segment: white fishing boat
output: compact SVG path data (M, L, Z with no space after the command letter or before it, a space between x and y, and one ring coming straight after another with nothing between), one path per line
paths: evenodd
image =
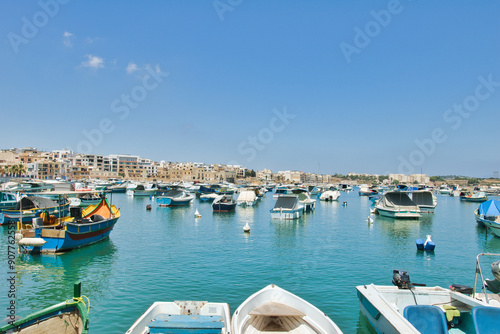
M411 283L407 271L394 270L393 279L394 286L362 285L356 287L361 311L378 333L392 334L403 333L430 333L434 334L445 333L483 333L477 329L486 326L490 330L498 327L498 320L500 316L500 303L498 297L488 299L476 293L475 288L460 286L468 289L472 296L456 291L437 286L433 287L428 287ZM498 332L496 328L494 332L486 331L484 333Z
M282 333L300 333L331 334L342 333L338 326L326 315L313 305L301 298L275 285L270 285L255 293L245 300L237 309L233 315L232 322L232 334Z
M239 193L239 194L236 201L238 205L243 206L252 206L256 204L258 198L256 193L255 190L244 190Z
M392 191L384 194L376 203L375 207L377 211L380 215L393 218L416 219L421 218L421 211L419 207L412 201L406 192L396 191Z
M294 219L298 218L302 216L304 210L304 206L300 203L297 195L282 195L277 198L274 208L270 210L272 219Z
M228 303L211 303L204 301L175 301L173 302L154 302L135 322L127 331L126 334L170 333L206 333L229 334L231 321L229 307Z
M133 196L155 196L158 190L157 186L154 184L139 184L134 188L133 192Z
M320 195L320 201L337 201L341 194L340 191L336 190L327 190Z

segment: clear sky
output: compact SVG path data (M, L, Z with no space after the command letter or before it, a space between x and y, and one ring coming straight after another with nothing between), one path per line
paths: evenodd
M220 163L238 163L252 169L293 170L326 173L425 173L431 175L453 174L488 177L500 169L499 135L500 73L500 1L342 1L338 0L296 1L221 0L213 1L98 1L64 0L0 1L0 109L1 115L0 148L35 147L45 150L69 148L77 152L99 154L128 153L157 160Z

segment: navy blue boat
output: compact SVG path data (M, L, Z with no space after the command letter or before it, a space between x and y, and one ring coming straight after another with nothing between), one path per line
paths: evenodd
M231 195L219 195L218 197L213 200L212 207L214 212L223 212L234 211L237 204L236 202Z

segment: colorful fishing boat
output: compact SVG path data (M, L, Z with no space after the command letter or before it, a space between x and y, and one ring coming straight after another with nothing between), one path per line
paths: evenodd
M24 223L30 223L33 218L39 217L44 212L54 216L57 218L61 218L66 217L69 213L70 202L64 198L59 203L52 199L36 196L25 196L17 204L15 209L4 210L4 224L15 223L20 220Z
M98 242L107 238L120 216L120 212L114 205L110 205L107 199L103 198L99 204L90 206L83 210L80 208L73 208L71 216L59 219L53 216L42 213L41 217L32 220L32 224L18 223L18 230L16 234L16 240L18 244L20 252L29 253L56 253L68 251L72 249L81 247Z
M87 334L89 329L89 311L90 303L87 297L81 295L81 283L77 283L74 288L74 296L72 299L59 303L37 312L31 314L24 318L14 321L15 315L12 314L8 316L8 319L12 319L9 324L0 328L0 333L17 333L21 334L44 333Z
M488 197L487 197L485 192L480 191L478 192L462 192L460 195L460 199L461 201L472 202L484 202L488 200Z
M165 333L195 333L218 334L229 334L231 321L229 307L228 303L212 303L205 301L177 301L173 302L156 302L151 305L141 317L140 316L125 334Z

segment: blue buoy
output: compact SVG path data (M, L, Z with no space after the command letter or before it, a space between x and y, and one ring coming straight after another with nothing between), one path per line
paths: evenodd
M417 250L419 250L423 251L424 249L424 243L422 239L417 239L416 242Z
M431 235L427 235L427 238L425 242L424 247L425 251L434 251L435 247L435 243L431 240Z

